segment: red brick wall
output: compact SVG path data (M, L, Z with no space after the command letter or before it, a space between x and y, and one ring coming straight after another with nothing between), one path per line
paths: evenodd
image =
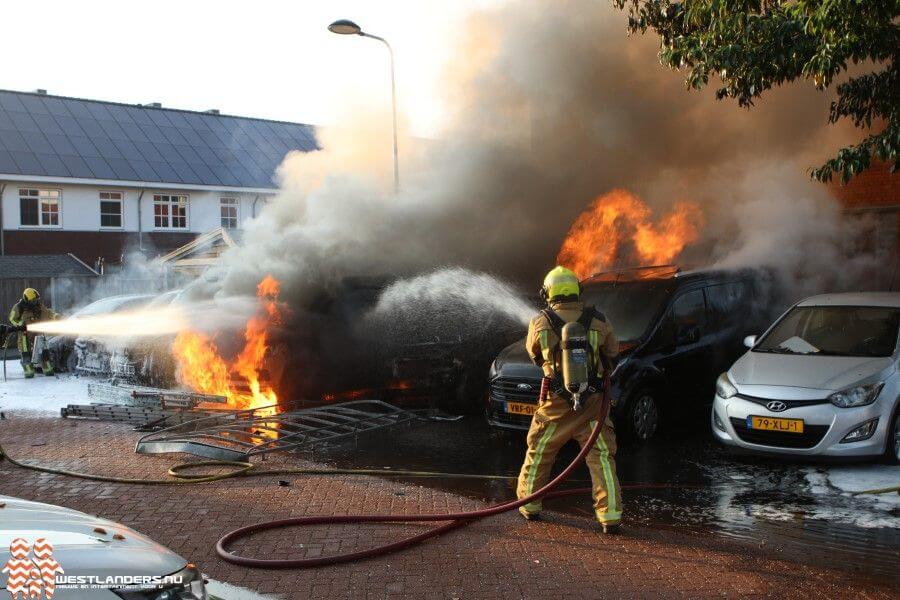
M134 232L93 231L4 230L5 254L14 255L41 254L59 254L72 253L92 267L98 257L103 257L109 263L117 263L126 249L138 247L138 234ZM144 246L150 255L163 254L193 240L197 233L144 232Z
M888 163L876 162L866 171L856 177L846 184L832 183L828 186L837 199L847 208L852 209L870 207L900 206L900 171L894 174L890 174L890 167Z

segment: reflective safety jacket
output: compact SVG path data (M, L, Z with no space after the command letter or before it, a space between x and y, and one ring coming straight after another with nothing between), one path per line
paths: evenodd
M32 323L58 319L59 315L42 303L32 304L19 300L13 307L9 314L9 322L15 326L28 325Z
M542 368L545 376L553 378L556 374L561 372L560 338L549 319L542 312L531 320L526 341L526 349L533 362ZM619 350L619 345L611 324L598 315L591 320L588 330L588 340L591 347L591 357L598 377L602 375L603 369L600 353L609 358L615 357ZM583 314L585 307L583 302L555 302L549 307L567 323L577 321Z

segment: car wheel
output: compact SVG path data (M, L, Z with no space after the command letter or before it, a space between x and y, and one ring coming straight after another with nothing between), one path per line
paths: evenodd
M659 428L660 416L659 404L654 395L649 390L640 389L631 395L625 408L624 415L625 425L628 437L640 443L644 443L655 436Z
M895 411L891 427L888 432L888 441L885 453L888 464L900 464L900 406Z

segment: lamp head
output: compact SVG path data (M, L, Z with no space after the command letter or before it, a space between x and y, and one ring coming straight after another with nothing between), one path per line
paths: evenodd
M350 20L345 19L341 19L335 21L328 26L328 30L336 34L345 35L359 35L362 31L359 25Z

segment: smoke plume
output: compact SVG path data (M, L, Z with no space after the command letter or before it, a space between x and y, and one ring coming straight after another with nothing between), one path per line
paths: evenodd
M458 38L457 61L448 67L445 93L451 118L439 141L401 139L402 188L396 196L392 190L387 114L374 114L371 107L352 106L340 127L319 131L320 152L289 154L279 171L283 189L247 228L242 246L231 251L210 285L227 293L249 295L263 273L271 273L283 283L285 296L297 307L308 306L338 290L347 276L410 276L445 265L490 272L531 291L553 262L572 221L599 196L619 187L644 198L657 214L666 214L678 200L700 204L707 221L695 250L698 262L723 266L770 266L791 277L812 278L811 290L841 268L839 214L826 188L809 180L806 171L847 140L848 131L826 124L828 97L800 84L771 92L750 111L714 99L712 90L686 92L681 74L666 70L657 61L658 39L652 35L628 37L624 16L609 5L591 0L529 0L473 14Z

